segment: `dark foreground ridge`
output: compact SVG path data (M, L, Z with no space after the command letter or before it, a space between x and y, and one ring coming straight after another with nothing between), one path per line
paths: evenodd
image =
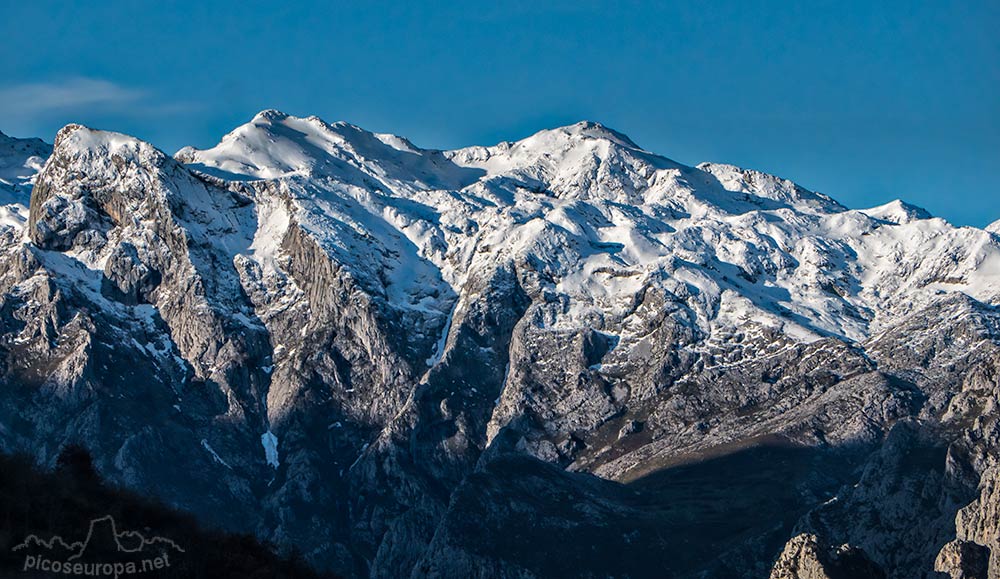
M58 467L52 470L41 469L26 455L0 455L0 577L47 578L54 576L74 576L25 570L25 557L47 558L51 561L79 562L89 572L97 562L132 563L142 570L142 561L167 555L161 568L138 573L135 577L221 579L226 578L335 579L336 575L315 573L294 551L284 556L276 554L275 546L264 544L252 536L226 533L205 527L194 515L175 510L155 500L104 482L95 471L88 452L81 447L70 446L60 455Z

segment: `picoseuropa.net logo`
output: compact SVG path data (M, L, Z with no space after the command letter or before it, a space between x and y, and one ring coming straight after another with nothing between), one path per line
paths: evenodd
M147 537L137 531L119 531L113 517L109 515L90 521L85 540L69 543L57 534L47 541L31 534L21 543L13 547L13 551L24 556L22 571L39 572L61 575L92 577L118 577L167 569L171 564L171 557L184 553L183 549L170 539L159 536Z

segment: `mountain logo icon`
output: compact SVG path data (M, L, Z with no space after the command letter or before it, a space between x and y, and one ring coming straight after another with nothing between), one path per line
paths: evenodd
M19 544L13 547L13 551L24 555L23 571L39 571L72 575L116 577L165 569L171 565L170 557L186 551L172 540L161 536L148 536L136 531L120 531L113 516L107 515L90 521L84 540L71 542L56 534L47 540L33 534L28 536Z

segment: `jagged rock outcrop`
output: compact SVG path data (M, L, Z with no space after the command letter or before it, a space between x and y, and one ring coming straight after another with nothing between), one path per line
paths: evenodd
M30 208L0 227L0 447L50 461L67 441L89 446L103 475L230 527L300 551L315 566L356 577L519 577L592 576L760 577L779 572L884 572L886 577L930 577L936 563L971 574L983 545L996 558L997 361L1000 350L1000 239L988 231L955 227L903 202L857 212L781 178L725 165L685 166L641 149L625 136L592 122L544 131L518 142L448 151L422 150L401 137L266 110L208 150L184 149L173 158L134 138L73 125L63 128L38 176L19 177L22 196L32 185ZM814 535L852 548L828 550Z
M1000 576L1000 487L997 470L994 468L984 473L980 482L980 495L976 500L959 511L956 520L956 532L958 539L943 548L938 560L957 560L958 566L971 576L977 574L993 579Z
M957 539L946 544L939 553L935 562L935 570L943 573L947 573L951 579L985 579L989 577L989 563L990 549L974 542Z
M935 562L935 570L948 573L953 577L985 577L989 579L1000 577L1000 464L998 460L1000 445L1000 423L997 410L1000 381L998 377L999 358L995 356L990 360L980 364L965 376L961 393L952 399L946 415L946 421L965 425L963 436L950 447L950 458L960 467L964 467L963 475L970 479L970 484L978 478L974 500L957 511L955 519L955 539L943 546Z
M782 552L770 575L770 579L882 579L887 575L868 559L864 552L848 545L843 545L836 548L823 546L815 535L802 534L791 539Z

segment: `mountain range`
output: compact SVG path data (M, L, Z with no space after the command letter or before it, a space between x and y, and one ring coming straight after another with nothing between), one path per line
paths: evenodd
M65 444L85 444L105 477L190 511L209 524L255 535L284 549L297 549L315 568L353 577L945 577L1000 577L1000 413L1000 220L985 229L955 226L901 200L861 211L772 175L713 162L689 167L643 149L621 133L591 121L540 132L521 141L445 151L422 149L403 137L266 110L207 150L185 148L171 156L131 136L68 124L49 144L0 136L0 448L51 463Z

